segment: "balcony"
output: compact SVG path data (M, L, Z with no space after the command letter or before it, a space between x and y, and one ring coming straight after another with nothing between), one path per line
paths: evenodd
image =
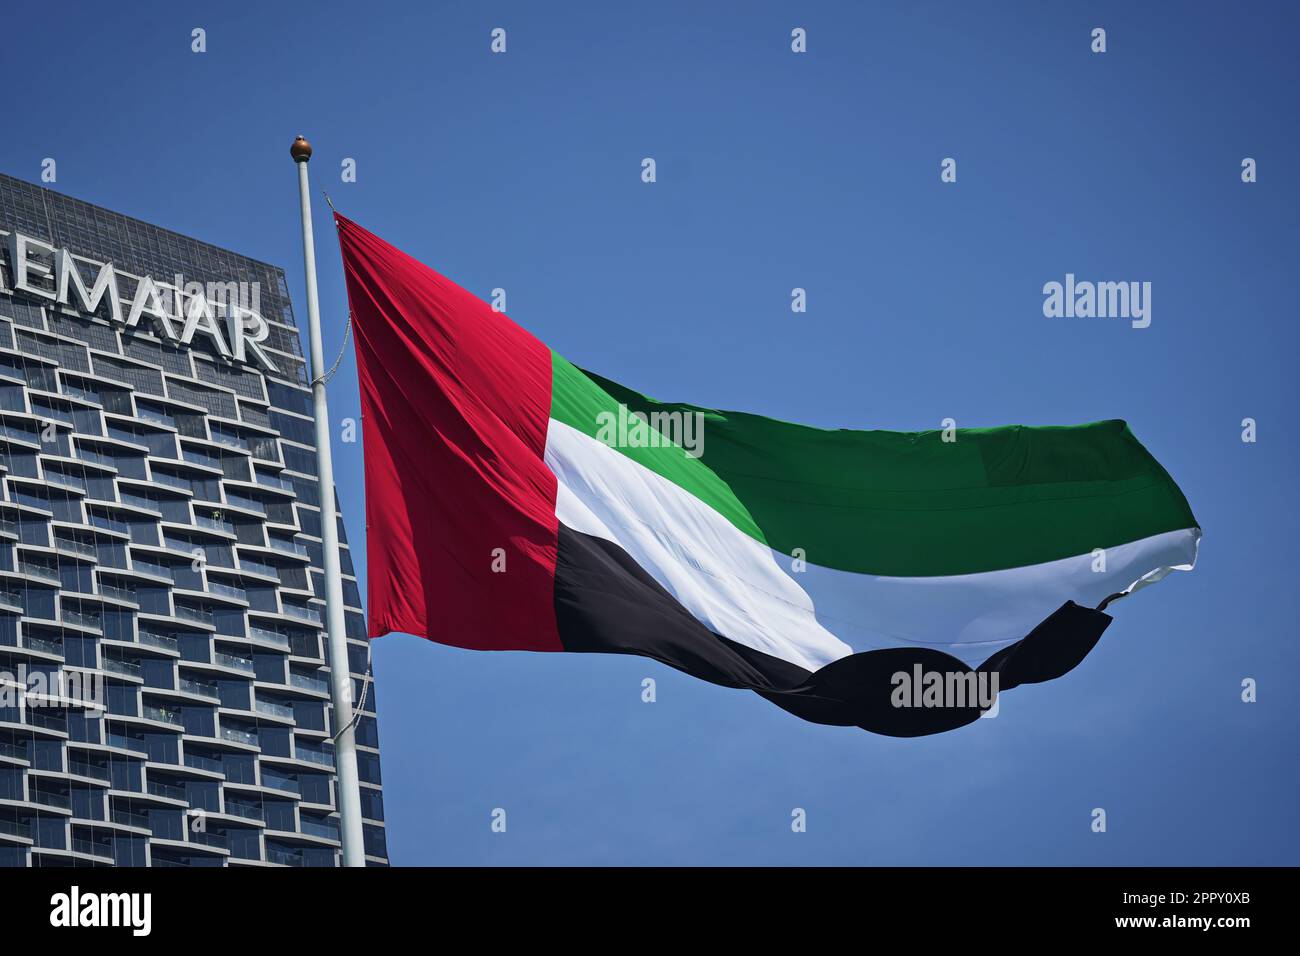
M212 610L175 601L174 608L174 616L181 619L214 626L214 616Z
M135 415L141 420L171 428L176 428L174 419L171 415L163 413L144 407L139 407Z
M31 828L29 823L24 822L0 820L0 834L5 834L14 837L31 839Z
M113 854L111 844L99 843L80 838L73 838L72 843L73 852L105 859L113 859Z
M135 508L156 514L160 514L161 508L160 503L155 499L123 490L119 492L122 505L130 505Z
M244 803L227 798L225 804L225 813L254 821L264 822L264 811L260 805Z
M297 759L317 764L330 769L334 768L334 758L332 753L321 750L314 750L298 745L295 749L295 755Z
M300 787L297 780L288 776L271 770L264 765L261 769L261 786L296 794L300 794Z
M168 566L151 561L137 554L132 554L132 570L136 572L150 575L162 579L172 580L171 570Z
M109 769L86 761L69 759L68 764L68 773L108 782L112 781Z
M60 579L56 568L23 558L17 561L18 572L57 583Z
M229 505L264 515L265 515L265 504L258 500L253 498L227 491L226 500Z
M146 748L144 742L127 736L110 731L107 735L107 745L125 750L136 752L144 752Z
M102 661L102 669L110 673L139 678L142 677L142 666L136 662L106 657Z
M30 801L45 806L63 809L70 809L71 805L70 798L67 794L41 790L33 788L30 792Z
M310 607L305 607L286 602L282 602L283 612L287 615L312 623L318 626L322 626L322 617L320 613L317 609Z
M248 627L250 638L269 644L286 651L290 651L290 643L288 637L278 632L252 625Z
M92 543L65 537L56 534L54 538L55 547L60 550L81 555L92 559L97 558L98 552L96 546Z
M107 584L101 581L99 585L99 592L101 596L109 597L129 603L137 603L137 595L134 589Z
M102 620L101 615L67 608L60 608L60 622L93 630L101 630Z
M250 451L249 443L245 439L231 434L219 432L214 429L212 435L212 441L225 447L240 450L246 452Z
M213 660L215 664L250 674L255 674L254 661L219 651L214 653Z
M182 455L185 462L219 470L221 466L220 456L202 449L196 448L186 444L182 444ZM202 437L200 436L188 436L192 437Z
M179 689L183 692L214 700L219 700L219 690L216 684L182 676L179 680Z
M116 462L113 455L101 452L89 446L83 442L79 441L78 456L81 460L103 466L116 467Z
M239 558L239 569L245 571L277 579L279 578L279 569L272 565L241 554Z
M29 649L62 656L63 652L63 646L61 642L40 638L26 633L23 638L23 646Z
M301 854L270 847L266 849L267 861L273 863L286 866L301 867L305 865L304 859Z
M243 730L239 728L222 726L219 731L219 737L229 741L255 746L259 746L259 741L256 733Z
M211 579L208 583L208 589L211 593L218 594L240 600L247 600L247 593L244 589L219 582Z
M91 524L95 527L125 535L129 534L130 527L127 521L115 518L110 515L97 512L91 512L90 517Z
M305 558L309 557L308 549L306 545L302 543L294 541L288 541L270 536L268 536L268 545L270 549L287 555L292 555Z
M307 818L301 818L299 828L302 834L333 840L339 840L339 832L336 824L330 823L323 823L311 820Z
M147 829L149 827L148 818L145 813L126 810L113 806L110 810L109 818L112 822L127 826Z
M266 474L261 472L256 472L256 483L264 486L292 492L294 489L293 483L277 475Z
M294 712L292 707L274 702L257 699L254 708L256 712L283 719L293 719Z
M301 674L291 671L289 675L289 682L291 686L320 693L328 693L329 689L328 682L323 678L310 676Z
M184 756L184 765L191 768L201 770L218 773L224 773L224 765L220 760L199 754L187 752Z
M152 480L158 484L192 493L192 483L187 479L154 469L152 477Z
M179 641L175 637L147 631L140 631L136 640L140 644L170 651L179 651Z
M29 726L54 732L60 735L66 734L68 729L66 715L61 711L48 708L35 708L29 707L26 712L26 721Z
M147 790L151 795L170 799L185 801L188 799L187 794L184 788L164 783L158 781L150 780L147 786Z
M7 741L0 741L0 756L4 756L21 760L29 760L27 748L25 744L17 744Z
M209 530L233 535L235 533L233 524L227 521L199 514L195 514L194 525Z
M321 660L320 647L317 635L294 635L291 639L291 656L317 660Z
M174 710L149 704L145 704L141 711L144 718L183 728L183 723L180 712Z
M222 849L227 849L227 838L225 833L221 832L213 832L201 831L190 829L188 833L188 838L189 842Z

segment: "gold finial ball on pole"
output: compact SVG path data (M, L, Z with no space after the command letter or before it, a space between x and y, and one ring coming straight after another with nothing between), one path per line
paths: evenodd
M299 134L291 146L290 151L294 161L299 163L308 162L312 155L312 147L305 137Z

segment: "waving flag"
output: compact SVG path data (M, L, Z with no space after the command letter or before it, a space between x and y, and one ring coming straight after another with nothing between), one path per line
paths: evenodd
M340 215L337 222L354 325L363 411L371 636L399 631L466 648L641 654L716 684L751 689L804 719L902 736L930 733L970 723L992 704L983 690L1052 679L1075 667L1109 625L1106 602L1194 563L1200 532L1182 492L1121 420L1066 427L1010 427L916 432L825 430L748 414L657 401L575 366L487 304Z

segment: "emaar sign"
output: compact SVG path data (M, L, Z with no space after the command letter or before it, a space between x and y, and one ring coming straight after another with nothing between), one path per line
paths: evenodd
M226 294L217 294L182 283L179 276L175 284L160 283L147 276L134 279L129 311L124 315L122 290L118 281L129 277L117 271L111 262L102 264L89 284L71 252L11 230L6 246L6 263L13 289L7 289L0 273L0 292L13 292L44 299L90 314L107 310L110 321L134 328L147 318L160 337L189 347L198 333L208 337L222 356L234 362L251 363L250 355L267 370L279 372L260 344L268 338L270 328L257 309L230 287L235 283L213 286Z

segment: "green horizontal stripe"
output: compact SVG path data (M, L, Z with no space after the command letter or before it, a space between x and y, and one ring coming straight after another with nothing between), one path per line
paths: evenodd
M753 415L656 401L575 366L553 353L552 418L617 447L621 452L700 498L747 534L787 555L801 548L808 562L852 572L902 576L929 576L984 572L1057 560L1196 525L1187 502L1168 474L1135 438L1124 422L1115 420L1068 427L1007 427L957 430L954 442L943 442L941 431L903 432L818 429ZM620 445L607 426L618 419L620 404L653 420L656 413L700 414L703 439L699 459L666 442L655 448Z

